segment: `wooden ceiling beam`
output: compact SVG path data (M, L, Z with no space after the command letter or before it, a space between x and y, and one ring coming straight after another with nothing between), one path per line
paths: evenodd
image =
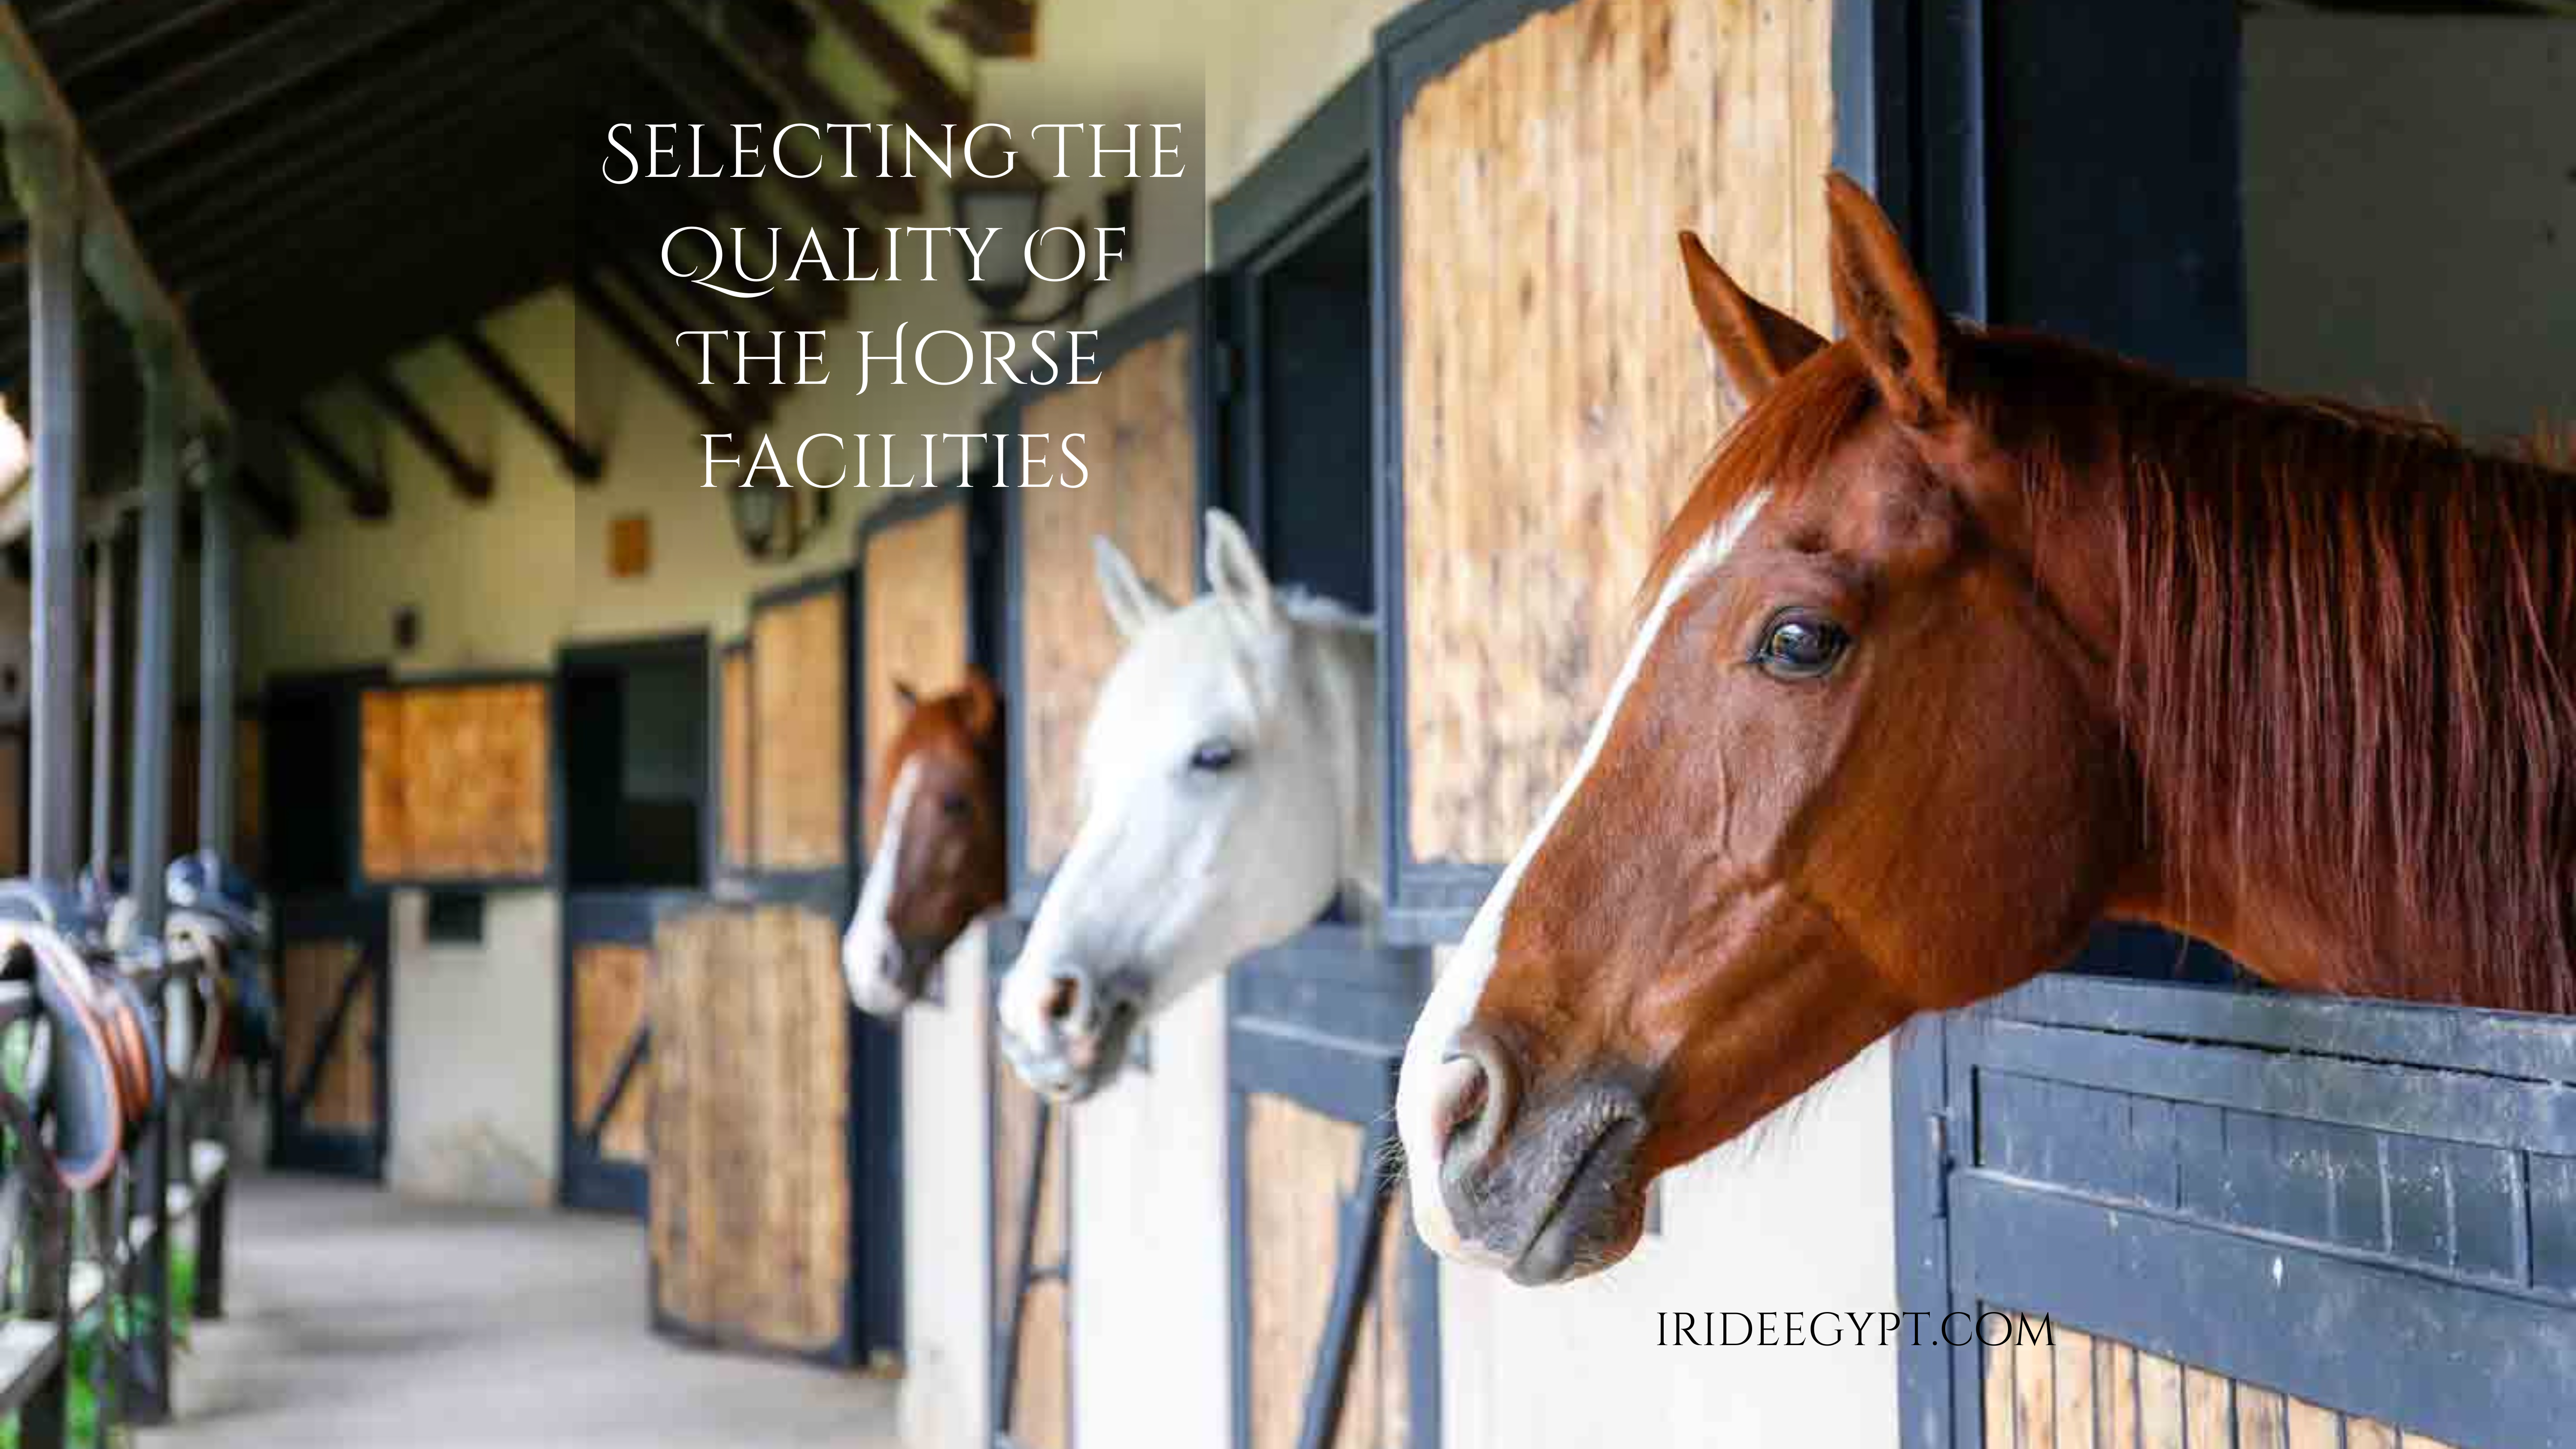
M489 502L495 488L491 469L469 458L429 413L395 378L388 367L381 364L364 368L359 374L360 384L381 410L394 419L446 474L459 493L473 502Z
M311 273L317 261L343 263L378 255L390 244L407 245L460 218L478 216L493 196L527 197L551 192L559 208L569 215L572 185L563 170L535 166L497 182L487 157L472 154L432 155L415 170L381 172L347 188L332 207L262 212L239 220L230 228L193 235L186 246L169 248L165 264L177 288L194 298L217 292L238 278L286 268ZM554 240L568 251L573 237L568 229ZM568 164L572 153L566 141L560 160Z
M604 470L604 461L597 451L581 440L507 358L482 332L478 323L457 328L451 339L469 363L528 423L549 439L568 471L581 482L597 481Z
M962 129L972 124L972 108L966 96L944 78L915 45L867 0L815 0L815 8L861 56L885 76L905 99L908 112L931 128L954 123Z
M569 133L574 117L561 102L567 79L551 70L536 70L492 86L470 107L449 110L442 124L411 124L383 132L366 126L303 151L221 189L196 195L184 206L167 206L138 220L148 242L174 244L252 213L317 210L349 189L426 158L478 153L482 161L509 160L507 153L531 131ZM530 127L531 111L538 111L538 125Z
M586 314L598 321L644 368L645 372L717 432L740 434L767 420L773 411L766 398L750 393L738 409L722 393L742 393L741 388L701 386L680 361L678 352L639 320L592 275L582 274L575 279L575 295Z
M237 459L233 474L234 491L268 530L278 538L293 539L300 530L300 512L292 494L264 474Z
M424 134L367 158L351 158L340 167L299 178L268 195L160 227L154 253L178 284L185 286L243 251L274 241L291 244L307 263L330 254L334 242L355 242L362 251L370 240L363 227L401 227L406 217L436 218L450 192L492 188L531 173L545 174L569 196L578 183L576 148L568 125L556 136L514 152L508 148L512 129L505 119L444 135Z
M370 85L339 90L269 125L248 127L152 162L119 171L120 189L139 219L213 192L220 192L346 135L380 139L454 113L500 78L564 62L576 46L591 38L603 6L600 0L561 0L530 16L513 6L471 20L372 75Z
M874 133L874 123L855 116L846 102L824 85L809 69L801 42L755 23L745 11L729 12L728 35L718 35L698 12L682 6L687 26L700 45L721 56L730 39L741 57L737 68L746 80L767 91L781 103L786 118L818 126L847 125ZM885 216L912 216L922 209L922 188L916 178L881 175L858 162L874 148L855 140L847 154L857 176L846 178L866 205ZM827 134L818 152L828 175L843 151Z
M384 49L477 0L372 0L366 4L308 6L286 21L181 66L155 84L96 108L90 125L100 153L117 171L139 165L229 123L280 95Z
M303 407L290 408L283 421L291 435L347 495L353 514L363 519L382 520L391 516L392 502L390 491L382 478L360 466L332 436Z
M728 117L728 123L759 122L774 124L781 114L767 93L722 51L696 46L694 55L674 45L658 45L630 30L621 32L620 45L694 117ZM873 259L881 239L869 218L853 209L850 198L826 185L818 175L801 176L773 170L770 180L816 223L831 227L859 226L866 229L862 255Z

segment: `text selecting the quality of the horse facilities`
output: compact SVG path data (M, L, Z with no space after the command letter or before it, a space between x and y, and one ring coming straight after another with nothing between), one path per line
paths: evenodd
M608 128L601 178L618 187L649 180L814 178L836 167L840 178L915 179L932 170L952 185L1012 177L1023 154L1010 127L993 121L927 138L908 124L737 124L712 137L704 124L620 122ZM661 267L674 280L740 299L764 297L780 286L812 281L836 284L940 280L944 239L955 239L965 280L980 283L1000 226L904 226L787 229L687 225L668 231L658 248ZM1096 331L1042 327L1024 339L1011 328L921 330L902 322L887 339L874 329L859 329L857 396L881 386L1086 386L1099 381ZM715 488L718 469L740 467L739 487L932 487L944 444L968 460L979 434L921 434L921 467L897 478L893 435L868 435L812 434L784 452L765 433L744 455L731 432L701 433L704 488ZM1031 160L1054 177L1128 181L1184 178L1176 125L1045 123L1024 127ZM833 380L824 358L825 330L769 332L695 330L674 335L684 355L695 352L698 386L824 386ZM1106 283L1125 252L1126 225L1087 224L1031 228L1015 256L992 260L1036 281ZM1082 435L1017 434L1020 487L1083 486L1091 471L1081 455ZM789 139L818 146L823 154L799 171ZM1007 458L1015 435L989 435Z

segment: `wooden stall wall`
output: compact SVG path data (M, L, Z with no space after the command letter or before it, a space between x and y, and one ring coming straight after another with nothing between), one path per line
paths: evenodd
M371 882L522 884L543 881L552 865L551 701L545 678L406 683L368 690L362 700L362 859Z
M599 1144L602 1154L615 1162L641 1164L646 1157L649 1092L620 1091L628 1048L646 1019L646 1001L651 982L650 947L614 942L594 942L577 948L574 959L574 1039L571 1065L576 1121L600 1121Z
M836 571L757 596L745 647L725 649L718 670L719 837L727 875L716 902L683 902L659 914L651 930L651 1148L648 1207L655 1325L675 1337L786 1352L846 1365L895 1351L902 1334L900 1049L889 1028L855 1018L839 968L839 937L854 897L852 661L851 576Z
M1630 636L1633 597L1653 548L1733 413L1684 289L1675 233L1694 228L1748 290L1830 330L1822 178L1834 154L1831 0L1579 0L1559 7L1490 0L1481 5L1420 7L1385 33L1381 262L1393 346L1382 436L1392 450L1385 609L1399 624L1396 908L1420 937L1451 940L1573 765Z
M1090 481L1080 486L1013 492L1017 628L1012 750L1019 763L1013 805L1022 822L1015 864L1015 903L1025 915L1034 910L1035 888L1060 860L1079 826L1080 748L1098 690L1125 645L1097 592L1093 539L1105 536L1124 550L1142 579L1178 602L1195 593L1198 511L1206 495L1206 390L1202 327L1205 294L1196 284L1123 320L1104 342L1099 383L1034 394L1022 403L1019 432L1084 435Z
M1984 1350L1985 1449L2453 1449L2442 1441L2398 1430L2381 1421L2353 1416L2069 1328L2041 1328L2038 1318L2015 1314L2013 1331L1993 1330L2000 1343Z
M792 903L693 911L665 921L656 934L657 968L650 1009L657 1026L652 1113L655 1133L650 1240L656 1317L667 1331L721 1343L828 1357L846 1357L854 1230L849 1151L848 1006L836 959L837 927L829 918Z
M973 627L969 583L969 502L954 496L918 507L890 506L871 516L860 544L861 685L863 838L872 854L883 801L876 799L888 751L906 715L899 686L926 700L952 691L963 683L970 656Z
M201 727L199 716L193 707L173 721L169 810L169 855L174 860L197 851L201 842L199 786ZM263 824L261 807L265 786L258 715L247 709L237 716L234 734L235 766L235 837L227 859L257 875L255 854Z
M764 873L840 870L851 865L848 683L849 597L846 577L835 575L819 586L793 591L756 610L751 631L751 712L755 744L751 766L755 861Z

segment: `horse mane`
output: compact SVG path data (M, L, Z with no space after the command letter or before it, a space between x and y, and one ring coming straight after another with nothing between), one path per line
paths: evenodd
M1275 598L1284 615L1295 622L1330 629L1373 633L1377 626L1374 618L1342 602L1316 592L1303 585L1289 584L1275 589Z
M2039 576L2070 540L2109 538L2115 557L2065 561L2111 572L2122 630L2115 647L2119 724L2171 832L2183 880L2210 866L2261 883L2362 944L2328 968L2334 989L2552 1012L2576 1011L2576 656L2576 475L2563 470L2569 439L2537 437L2516 455L2479 450L2426 420L2182 379L2036 333L1961 329L1952 395L2020 469ZM1846 342L1824 350L1785 378L1732 429L1658 548L1646 595L1754 488L1794 489L1823 477L1828 454L1878 407L1858 352Z

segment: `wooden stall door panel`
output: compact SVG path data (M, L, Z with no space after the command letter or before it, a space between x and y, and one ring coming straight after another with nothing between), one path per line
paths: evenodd
M2161 1357L2108 1338L2089 1335L2058 1324L2047 1341L2033 1342L2029 1332L2015 1332L2010 1342L1983 1349L1985 1449L2452 1449L2449 1445ZM2026 1330L2038 1327L2037 1317L2019 1317Z
M1733 413L1685 293L1674 234L1693 227L1750 292L1823 328L1831 323L1822 181L1833 151L1831 0L1583 0L1529 19L1422 86L1401 122L1398 190L1408 837L1413 860L1495 863L1508 859L1574 761L1629 639L1634 592L1661 533Z
M646 1020L646 998L651 972L651 952L648 946L596 942L574 949L574 1094L576 1122L585 1126L597 1118L634 1034ZM598 1149L604 1159L632 1163L643 1163L648 1153L649 1090L641 1081L629 1084L600 1130ZM638 1070L650 1072L649 1062Z
M367 876L376 880L523 880L543 877L550 864L549 696L543 681L370 689L362 701L362 859Z
M755 809L753 658L748 646L727 649L722 656L719 673L721 774L718 784L722 859L726 868L748 869L756 859L754 827Z
M944 506L870 532L862 558L862 666L865 673L861 702L867 783L873 790L906 711L897 692L900 684L924 700L952 691L963 683L968 660L967 508L963 503ZM880 802L871 801L864 826L872 850Z
M1032 1285L1018 1306L1020 1326L1008 1424L997 1426L1025 1449L1070 1449L1070 1304L1065 1279L1055 1277ZM1030 1178L1028 1164L1038 1142L1039 1101L996 1055L991 1062L993 1113L994 1324L997 1332L1009 1321L1020 1276L1019 1241ZM1035 1179L1040 1201L1028 1259L1042 1268L1065 1263L1068 1248L1069 1154L1065 1143L1069 1117L1059 1111L1047 1136L1046 1159Z
M1060 860L1078 828L1079 749L1098 691L1124 645L1097 592L1093 538L1108 537L1124 550L1143 580L1176 602L1192 596L1199 490L1194 338L1182 331L1132 347L1092 385L1055 391L1028 405L1023 426L1028 433L1084 434L1090 481L1080 489L1058 487L1017 493L1022 599L1018 719L1024 731L1025 861L1029 874L1044 875Z
M1329 1313L1334 1265L1339 1261L1342 1203L1355 1190L1363 1130L1272 1094L1254 1092L1246 1098L1247 1205L1246 1248L1249 1283L1251 1449L1297 1449L1316 1355ZM1400 1193L1390 1198L1373 1287L1359 1323L1335 1444L1336 1449L1372 1449L1411 1444L1406 1301L1401 1268L1407 1209Z
M650 1230L660 1313L695 1333L723 1341L820 1354L836 1350L844 1336L850 1221L846 1126L847 1023L829 919L795 906L705 909L666 920L657 931L651 1007L656 1026Z
M306 1130L367 1133L377 1128L376 1079L369 1039L375 1020L376 977L368 964L363 942L344 939L288 941L280 951L279 988L284 1080L292 1088L312 1079L312 1091L301 1107L302 1125ZM361 974L334 1031L331 1018L355 974ZM322 1063L318 1077L313 1075L317 1058Z
M838 867L848 863L846 708L848 599L843 589L824 588L793 600L758 608L752 627L753 728L757 742L751 760L758 865L765 870L806 871Z

